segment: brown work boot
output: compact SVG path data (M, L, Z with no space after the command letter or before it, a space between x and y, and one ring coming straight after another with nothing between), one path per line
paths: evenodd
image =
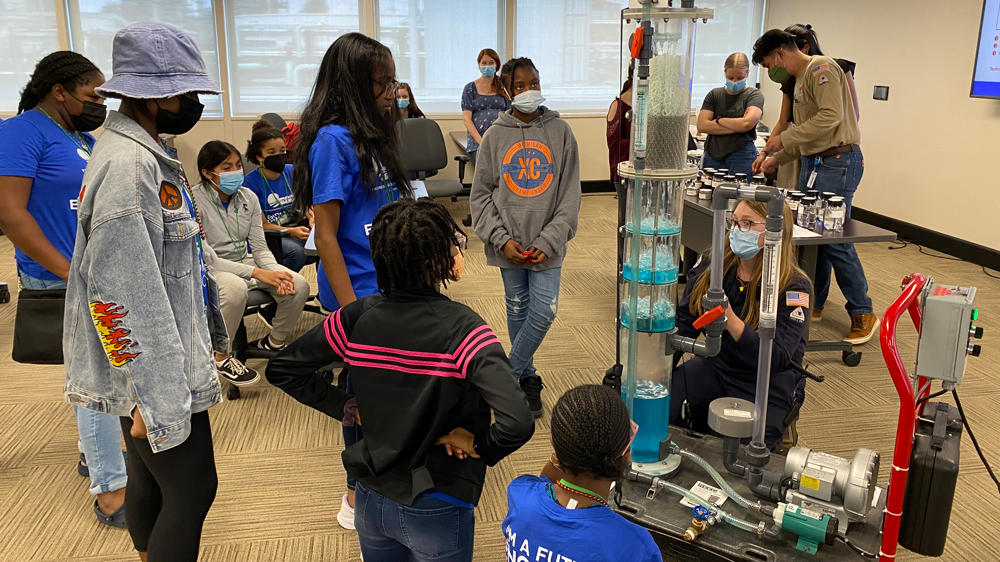
M817 323L821 321L823 317L823 309L813 309L811 312L811 321Z
M853 345L858 345L866 343L873 337L878 321L878 317L871 313L865 314L851 314L852 324L851 330L845 340Z

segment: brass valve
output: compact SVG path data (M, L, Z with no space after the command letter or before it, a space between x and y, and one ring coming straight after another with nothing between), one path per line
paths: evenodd
M689 542L695 540L703 534L707 528L708 524L707 521L695 518L692 521L691 525L685 532L683 536L684 540Z

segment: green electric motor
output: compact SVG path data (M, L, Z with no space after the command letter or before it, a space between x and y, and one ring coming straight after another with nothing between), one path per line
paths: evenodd
M778 503L774 513L774 521L784 530L797 535L799 539L796 548L815 555L821 542L833 546L838 528L838 520L828 514L806 509L794 504Z

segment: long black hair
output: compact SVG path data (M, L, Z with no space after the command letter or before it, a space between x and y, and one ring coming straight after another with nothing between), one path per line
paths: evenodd
M809 47L808 56L822 56L823 54L819 46L817 35L810 24L794 24L787 27L783 30L787 32L795 37L795 44L801 51L807 44Z
M375 216L369 238L378 286L381 292L388 295L401 290L434 288L439 284L446 286L454 264L451 247L459 245L458 236L461 231L444 206L427 199L417 200L403 199L382 207Z
M197 159L198 172L202 183L208 182L210 180L203 174L202 170L207 170L211 171L223 162L233 154L239 155L238 149L230 143L219 140L214 140L206 143L200 150Z
M18 108L18 114L34 108L52 89L57 84L69 91L75 90L79 86L86 83L96 74L101 72L97 66L84 56L72 51L57 51L46 56L38 62L28 83L22 91Z
M530 58L523 57L509 59L503 66L501 70L501 80L505 92L505 96L509 99L513 99L512 90L512 85L515 71L520 68L531 68L537 72L537 69Z
M610 388L602 385L585 385L570 389L560 397L553 410L551 424L551 438L560 469L574 476L589 475L598 478L618 480L624 476L628 468L627 460L623 453L628 445L631 434L630 416L626 405L618 393Z
M284 134L268 121L263 118L253 124L251 138L248 142L248 146L246 152L246 159L253 164L260 165L257 159L261 154L262 145L270 140L277 139L284 139Z
M386 68L392 52L382 44L359 33L348 33L337 39L326 52L319 68L311 97L300 117L301 132L296 147L297 157L294 162L293 189L296 203L304 209L312 203L312 179L309 160L310 151L320 129L326 125L337 124L348 128L354 142L354 150L359 162L362 182L370 191L374 189L378 175L376 162L380 162L401 194L407 197L412 195L408 176L403 167L398 136L395 129L398 113L394 105L388 117L381 113L372 89L377 71Z

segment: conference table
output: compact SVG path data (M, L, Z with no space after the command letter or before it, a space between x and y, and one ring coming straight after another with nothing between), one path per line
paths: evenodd
M898 237L895 233L860 221L847 218L842 231L810 230L798 227L793 234L793 245L798 251L799 264L813 283L815 278L819 247L828 244L848 243L855 244L893 241ZM712 232L712 215L711 200L701 200L694 196L685 196L681 235L681 243L684 247L683 260L683 273L686 274L697 260L698 255L710 249ZM842 341L809 341L810 321L805 325L806 352L829 351L841 351L844 363L850 366L855 366L860 363L861 353L853 351L853 347L850 343Z

